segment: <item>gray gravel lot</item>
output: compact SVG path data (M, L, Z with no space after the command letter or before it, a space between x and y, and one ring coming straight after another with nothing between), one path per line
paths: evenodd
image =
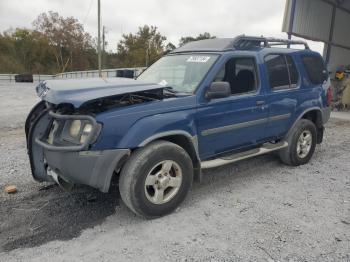
M26 153L23 126L26 115L37 100L34 94L33 85L14 85L6 86L0 85L0 261L273 261L350 261L350 121L333 119L328 124L324 143L318 146L311 162L305 166L295 167L284 166L273 154L263 156L206 172L202 184L196 184L188 198L174 214L154 220L144 220L135 216L121 202L116 185L107 195L86 187L79 187L68 193L51 184L39 184L32 180ZM8 195L3 190L7 184L15 184L19 190L18 194Z

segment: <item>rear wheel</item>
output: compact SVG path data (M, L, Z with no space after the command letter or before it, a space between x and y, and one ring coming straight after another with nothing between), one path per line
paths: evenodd
M281 150L279 153L281 160L286 164L295 166L302 165L308 163L312 156L314 152L316 146L317 140L317 133L316 128L313 122L309 120L305 119L300 119L287 139L288 144L289 144L287 148Z
M192 184L193 176L193 168L191 159L185 150L178 145L165 141L156 141L143 148L136 150L131 156L123 168L121 174L119 184L119 188L121 196L125 204L133 211L137 214L148 218L152 218L165 215L173 211L185 198Z

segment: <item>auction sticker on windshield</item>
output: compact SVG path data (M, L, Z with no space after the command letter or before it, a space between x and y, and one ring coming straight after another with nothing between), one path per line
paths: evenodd
M208 56L192 56L188 58L187 61L188 62L201 63L205 63L211 58Z

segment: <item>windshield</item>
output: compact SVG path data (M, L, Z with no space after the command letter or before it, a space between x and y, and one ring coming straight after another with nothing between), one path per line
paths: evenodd
M171 55L163 57L156 62L140 75L137 79L148 82L157 83L164 86L171 87L176 92L193 93L215 61L218 55L206 54L183 54L181 55Z

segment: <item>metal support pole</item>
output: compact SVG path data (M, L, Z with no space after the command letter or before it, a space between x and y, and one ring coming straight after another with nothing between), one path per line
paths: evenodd
M102 56L101 61L102 59L101 65L102 70L104 66L103 66L105 62L105 26L103 26L102 29Z
M292 0L291 7L290 19L289 23L288 34L288 40L291 40L292 38L292 34L294 23L295 12L296 6L296 0ZM288 43L287 48L290 48L290 44L289 45Z
M101 25L101 21L100 6L100 0L98 0L98 67L99 77L102 77L101 64L102 66L101 59L101 28L100 30Z
M327 44L327 48L325 60L326 64L328 65L330 58L331 51L333 43L332 44L333 39L334 25L335 21L336 9L337 8L336 5L333 5L332 14L330 29L328 42Z

